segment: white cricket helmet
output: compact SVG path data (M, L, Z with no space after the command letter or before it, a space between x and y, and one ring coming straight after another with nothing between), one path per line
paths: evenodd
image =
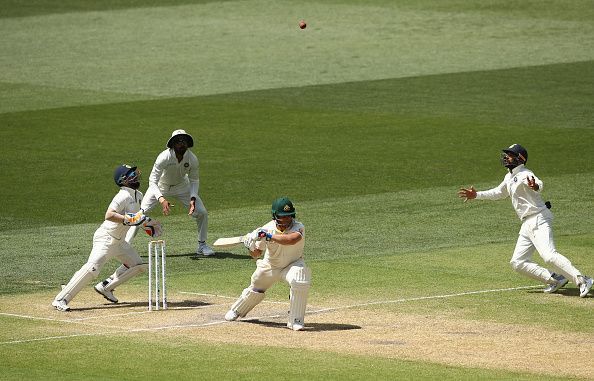
M188 148L189 148L193 147L194 143L193 138L190 134L186 133L186 131L182 129L180 129L173 131L173 132L167 143L167 148L173 148L173 142L178 138L185 138L188 144Z

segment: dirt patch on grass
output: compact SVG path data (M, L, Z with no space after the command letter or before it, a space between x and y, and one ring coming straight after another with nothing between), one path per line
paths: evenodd
M584 353L588 359L594 351L594 334L590 334L545 330L537 326L516 325L479 321L462 320L451 316L425 316L356 308L307 314L305 331L294 332L286 328L287 303L264 302L255 309L245 321L225 322L223 317L233 300L220 297L200 297L200 302L193 298L171 301L169 310L147 313L145 303L98 304L96 295L81 293L70 313L61 313L52 309L47 300L1 297L2 313L7 314L6 306L10 306L10 313L28 319L30 328L18 330L21 340L30 340L56 335L121 334L126 331L132 334L157 331L170 337L181 336L203 342L228 343L255 346L274 346L378 357L425 361L450 365L586 378L594 378L594 367L590 360L584 361ZM2 342L20 339L13 334L0 337Z

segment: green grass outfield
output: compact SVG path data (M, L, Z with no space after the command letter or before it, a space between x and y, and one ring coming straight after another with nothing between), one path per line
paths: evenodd
M553 202L557 246L583 273L594 274L594 108L594 9L591 1L226 1L42 1L0 1L0 175L3 190L0 217L0 368L1 379L300 379L540 379L594 379L594 368L575 356L594 351L594 298L579 299L572 284L557 295L543 295L535 282L515 274L508 264L520 224L508 201L463 203L456 197L457 188L473 184L481 190L498 184L506 173L499 163L499 149L517 142L529 149L529 166L545 182L544 196ZM169 249L168 273L171 311L144 314L146 277L138 277L118 289L121 306L106 306L89 286L71 304L74 310L64 315L50 308L51 299L88 257L92 236L116 190L111 178L113 169L122 162L135 163L144 171L144 188L152 165L173 129L183 128L194 136L201 165L199 189L210 215L209 239L241 234L268 220L271 200L280 195L290 195L307 230L306 259L314 275L306 321L311 330L296 333L281 328L289 289L278 284L254 311L252 323L222 323L224 312L247 283L255 265L241 247L210 258L195 258L195 226L180 207L162 220ZM139 237L135 243L143 256L147 239ZM105 277L118 265L113 260L100 273ZM301 18L309 23L304 31L296 26Z

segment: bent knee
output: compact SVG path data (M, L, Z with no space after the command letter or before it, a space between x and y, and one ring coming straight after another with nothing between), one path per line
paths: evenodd
M509 263L514 271L521 271L525 263L525 261L511 259Z

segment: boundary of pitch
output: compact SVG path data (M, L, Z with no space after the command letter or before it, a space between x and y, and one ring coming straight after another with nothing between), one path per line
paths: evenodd
M542 286L525 286L495 289L471 291L439 295L404 298L389 300L384 300L353 304L348 305L315 309L306 312L307 315L312 315L331 312L348 309L358 308L376 305L403 303L427 300L444 299L465 296L501 292L506 292L531 289L542 288ZM89 333L55 336L0 342L0 345L19 344L33 342L65 339L81 337L94 336L121 335L122 331L121 327L117 327L97 325L92 325L115 330L110 332ZM216 325L231 323L224 320L219 320L208 323L177 325L171 325L158 327L130 329L124 332L133 333L153 331L159 331L171 329L196 328L205 328ZM37 320L44 320L56 322L86 324L85 319L72 319L74 320L55 319L44 317L39 317L10 313L0 312L0 316L17 317L17 318ZM234 297L212 294L189 292L180 292L178 293L230 299L235 299ZM276 314L243 319L243 321L249 321L282 317L283 315ZM121 316L129 314L134 314L147 313L148 311L117 314L117 316ZM286 304L285 302L266 301L269 303L279 303ZM198 307L187 307L184 309L197 308L205 308L205 306ZM103 319L110 316L102 316Z

